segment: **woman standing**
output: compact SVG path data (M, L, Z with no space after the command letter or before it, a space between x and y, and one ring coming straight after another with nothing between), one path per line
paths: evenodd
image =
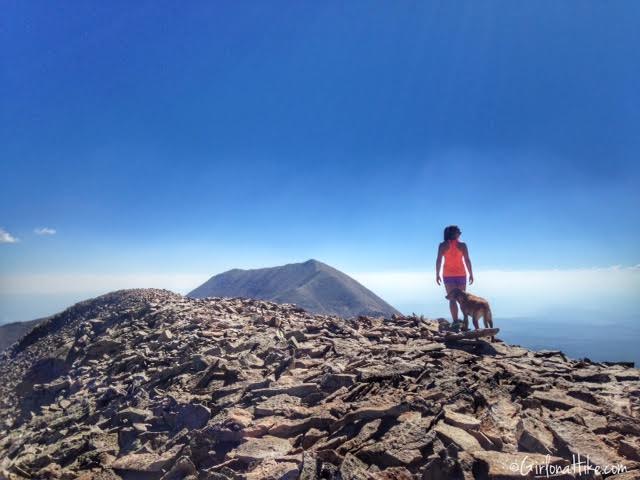
M436 266L436 281L439 286L441 284L440 269L443 256L445 260L443 272L443 279L447 295L454 287L466 291L466 279L465 262L469 273L469 284L473 283L473 276L472 267L466 244L458 240L462 232L455 224L444 228L444 241L439 245ZM458 306L456 300L450 300L450 309L453 322L457 324L461 321L458 318Z

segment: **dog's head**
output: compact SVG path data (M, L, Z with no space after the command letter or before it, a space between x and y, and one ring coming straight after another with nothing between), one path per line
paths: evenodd
M449 300L453 300L457 301L460 299L465 297L465 292L458 288L453 288L445 298Z

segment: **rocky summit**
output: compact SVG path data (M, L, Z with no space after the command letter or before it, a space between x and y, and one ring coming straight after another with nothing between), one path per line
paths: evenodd
M609 478L624 480L640 478L640 372L634 368L566 358L560 351L532 351L498 341L447 339L447 322L409 316L343 318L309 313L294 305L241 298L188 298L162 289L122 290L82 302L46 320L3 353L0 364L0 479L127 479L197 480L280 479L463 479L572 478Z

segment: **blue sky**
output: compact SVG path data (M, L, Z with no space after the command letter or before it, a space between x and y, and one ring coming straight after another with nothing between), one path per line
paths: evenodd
M61 283L79 299L89 291L85 276L110 276L96 291L149 279L149 275L186 275L184 282L231 268L260 267L317 258L349 273L428 272L434 269L435 251L445 225L459 224L477 271L610 268L638 266L640 117L640 3L632 1L450 2L121 2L14 2L4 2L0 38L0 157L2 164L0 196L0 239L19 241L0 243L0 295L12 309L0 310L0 321L19 320L54 306L18 296L45 294ZM52 228L56 234L35 234L35 228Z

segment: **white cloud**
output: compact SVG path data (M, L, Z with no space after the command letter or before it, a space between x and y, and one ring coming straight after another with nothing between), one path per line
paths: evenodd
M149 274L126 274L122 275L102 274L88 274L84 273L76 274L67 273L63 274L26 274L0 275L0 294L65 294L74 293L99 294L121 289L136 288L162 288L181 293L187 293L198 286L211 277L210 274L171 273Z
M0 228L0 243L15 243L19 241L19 239L13 236L8 232L2 228Z
M38 228L34 229L34 232L38 235L52 235L56 234L56 230L51 228L45 227L40 227L42 228Z

